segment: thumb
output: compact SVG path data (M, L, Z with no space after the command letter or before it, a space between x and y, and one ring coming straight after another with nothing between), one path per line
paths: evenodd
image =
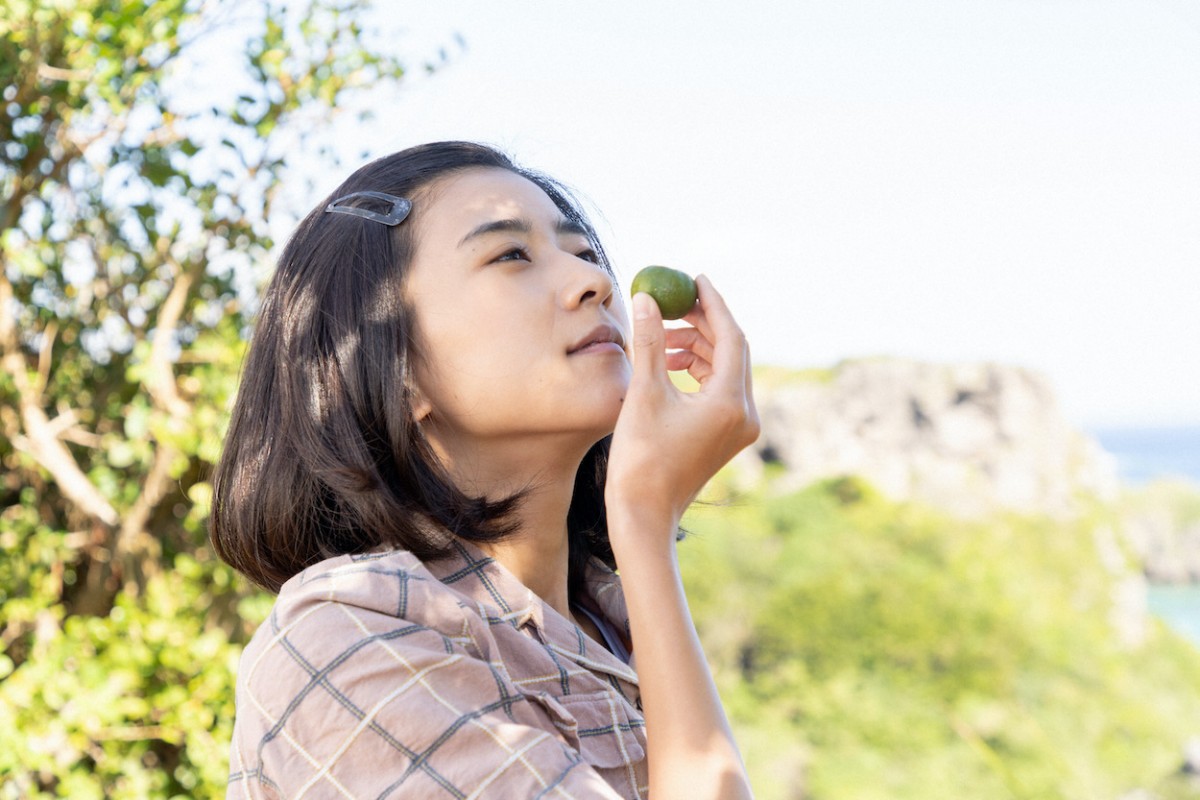
M665 344L665 334L661 313L656 303L650 295L642 291L632 297L633 320L633 380L638 381L653 380L666 373Z

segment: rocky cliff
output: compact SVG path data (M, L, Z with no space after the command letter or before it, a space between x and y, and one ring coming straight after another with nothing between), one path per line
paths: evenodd
M1064 420L1048 379L1032 370L993 363L935 364L892 358L849 360L827 370L758 369L754 387L763 427L759 441L738 458L739 474L756 483L768 471L777 490L798 488L816 480L844 475L859 475L896 500L920 500L961 516L976 516L1000 510L1068 516L1080 508L1083 498L1099 498L1116 511L1116 539L1152 582L1200 582L1200 487L1184 482L1166 482L1143 487L1122 487L1118 482L1115 458ZM1116 572L1123 557L1110 559Z
M772 463L783 469L782 484L801 486L817 479L848 474L861 475L893 498L926 501L958 514L975 515L1001 509L1062 515L1071 513L1081 493L1112 499L1118 491L1115 460L1093 441L1070 426L1062 416L1047 378L1027 369L990 363L943 365L899 359L864 359L844 362L829 370L797 372L764 368L756 377L756 397L762 421L762 435L750 455L743 456L742 465L755 472Z
M1124 491L1120 506L1120 529L1123 539L1129 546L1150 580L1157 583L1200 583L1200 487L1182 480L1165 480Z

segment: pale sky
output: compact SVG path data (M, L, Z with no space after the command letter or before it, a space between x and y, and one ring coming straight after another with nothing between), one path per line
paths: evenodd
M339 130L338 137L380 155L424 141L453 138L490 142L574 187L589 205L625 286L640 266L657 263L712 277L748 333L756 363L810 367L859 356L894 355L934 361L996 361L1032 367L1051 378L1069 420L1080 426L1200 423L1200 0L1040 0L655 3L619 0L597 3L378 0L381 34L416 62L445 44L450 65L379 98L376 123ZM345 175L318 182L323 194Z

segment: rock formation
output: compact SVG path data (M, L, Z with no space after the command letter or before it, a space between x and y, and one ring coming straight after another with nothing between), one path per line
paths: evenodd
M755 377L755 394L763 426L759 440L736 460L743 480L755 482L773 468L773 487L787 491L821 479L845 475L860 475L893 499L922 501L964 517L1005 510L1065 517L1079 509L1082 498L1098 498L1117 511L1117 537L1123 554L1132 555L1144 576L1153 582L1200 582L1200 487L1185 481L1166 481L1140 487L1121 487L1114 457L1064 420L1048 379L1026 368L988 363L945 365L894 358L849 360L827 370L759 369Z
M1200 583L1200 493L1194 485L1182 480L1165 480L1128 490L1121 504L1121 528L1125 540L1153 583Z
M766 369L756 376L756 396L763 431L751 455L742 458L742 465L756 471L775 463L784 469L783 486L800 486L822 478L848 474L861 475L894 499L924 501L961 515L976 515L1002 509L1065 515L1072 512L1081 493L1111 499L1118 491L1115 460L1093 441L1070 426L1062 416L1047 379L1027 369L987 363L942 365L899 359L864 359L844 362L829 370L800 372Z

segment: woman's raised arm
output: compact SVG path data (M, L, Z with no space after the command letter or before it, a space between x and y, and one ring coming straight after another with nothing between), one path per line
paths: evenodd
M626 595L646 723L651 796L656 799L751 798L751 789L688 609L675 552L675 536L683 512L717 470L758 437L759 423L753 400L747 340L722 300L707 278L697 278L698 305L684 319L694 327L666 331L657 307L648 294L634 296L634 374L612 440L606 491L609 535ZM670 381L667 368L686 369L701 384L698 393L681 393ZM682 351L667 355L666 347Z

